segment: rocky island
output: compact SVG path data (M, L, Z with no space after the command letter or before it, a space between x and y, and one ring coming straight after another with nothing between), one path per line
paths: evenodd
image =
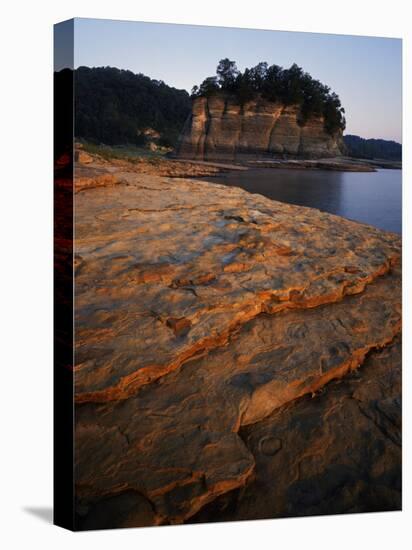
M328 87L314 79L295 64L288 69L262 62L255 66L242 72L237 69L236 63L226 58L220 61L216 69L217 77L207 77L199 87L195 86L192 91L192 111L187 120L177 148L177 157L206 160L247 160L259 158L317 158L340 157L345 150L342 135L345 125L344 110L337 95Z
M78 156L75 180L75 283L76 521L78 529L151 525L189 522L399 509L401 505L401 376L400 353L401 313L400 236L309 208L280 203L240 189L186 178L193 170L188 163L170 162L154 169L142 163L108 161L92 155ZM291 138L289 142L267 124L259 134L261 146L282 141L284 147L320 147L320 143ZM230 108L217 101L201 99L194 101L201 117L207 105L230 120ZM282 127L297 115L291 109L276 111ZM212 150L205 139L194 154L208 155ZM246 126L239 143L254 132ZM261 114L274 122L275 103L272 113Z

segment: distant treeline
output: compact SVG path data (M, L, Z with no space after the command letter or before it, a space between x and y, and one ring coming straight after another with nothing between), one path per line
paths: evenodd
M143 132L151 128L160 134L159 145L174 146L176 142L191 108L190 95L184 90L179 90L167 85L162 81L154 80L142 74L135 74L131 71L108 67L92 68L80 67L74 71L75 93L75 136L89 141L112 145L127 144L144 145L147 138Z
M344 142L346 146L348 155L359 158L370 159L401 160L402 160L402 145L394 141L390 141L381 139L365 139L355 135L348 135L350 134L344 136Z
M310 116L323 116L325 121L325 129L332 134L339 130L345 130L344 109L337 94L331 91L329 87L314 79L295 63L288 70L276 65L269 66L266 62L261 62L254 67L245 69L243 73L237 69L236 62L225 58L220 61L216 70L216 76L207 77L199 86L194 86L192 90L192 97L204 96L206 97L223 92L231 94L242 104L253 99L259 95L269 101L280 102L286 105L300 104L300 124L304 125Z

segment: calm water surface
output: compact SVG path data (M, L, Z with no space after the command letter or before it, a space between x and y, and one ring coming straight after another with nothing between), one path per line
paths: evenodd
M237 186L253 193L259 193L272 199L294 204L313 207L354 220L376 226L384 230L401 233L402 213L402 171L386 169L366 173L277 169L262 168L239 172L232 172L217 176L213 181L233 186Z

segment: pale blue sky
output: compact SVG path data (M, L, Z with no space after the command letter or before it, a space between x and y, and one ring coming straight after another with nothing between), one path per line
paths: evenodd
M142 73L152 78L162 80L169 85L190 91L194 84L198 84L207 76L213 75L219 59L226 57L236 61L240 70L255 65L261 61L288 67L295 62L315 78L330 86L339 95L346 110L347 126L346 133L352 133L367 138L373 137L402 141L402 43L400 39L258 30L90 19L75 19L74 66L112 66Z

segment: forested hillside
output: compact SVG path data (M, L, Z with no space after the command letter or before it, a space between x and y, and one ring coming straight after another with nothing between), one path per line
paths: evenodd
M142 74L135 74L131 71L108 67L93 68L79 67L75 72L75 136L86 140L110 145L127 144L144 145L147 138L144 131L151 128L160 134L159 144L174 147L192 105L188 94L185 90L178 90L160 81L154 80Z
M347 150L348 155L353 157L369 159L402 160L402 145L394 141L390 141L381 139L365 139L355 135L350 135L348 134L343 137Z

